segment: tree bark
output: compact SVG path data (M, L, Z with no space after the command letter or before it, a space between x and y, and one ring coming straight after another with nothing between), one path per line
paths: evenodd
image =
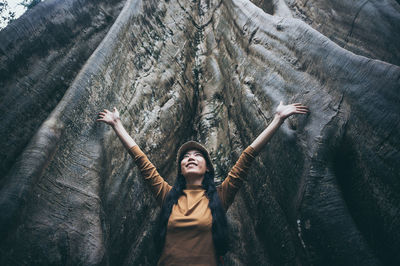
M132 160L109 127L95 122L99 111L116 106L128 131L166 179L172 184L176 174L175 159L178 146L190 139L198 140L208 147L219 179L223 179L242 151L269 123L279 102L302 102L310 108L310 113L289 118L256 160L245 184L228 212L234 248L224 257L226 265L398 265L400 261L400 178L400 99L399 4L395 1L300 1L196 0L58 1L46 0L0 32L0 106L3 116L0 126L0 211L0 264L8 265L155 265L158 257L153 246L154 223L159 211Z

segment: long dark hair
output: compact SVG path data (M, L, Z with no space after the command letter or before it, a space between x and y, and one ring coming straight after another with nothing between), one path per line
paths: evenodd
M206 195L209 200L209 204L208 205L212 214L212 236L215 249L217 256L222 256L229 250L229 234L227 218L215 186L214 179L214 173L206 172L201 186L206 190ZM168 221L174 204L177 204L178 199L183 193L183 191L186 187L186 180L182 174L178 173L176 181L173 187L167 196L162 207L158 222L157 230L155 235L156 241L155 240L157 251L160 253L164 247Z

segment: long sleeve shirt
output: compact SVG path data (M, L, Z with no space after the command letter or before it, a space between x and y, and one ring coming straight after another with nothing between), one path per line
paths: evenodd
M214 246L212 238L212 216L210 208L208 206L209 201L204 190L201 185L186 185L186 189L183 190L183 194L172 208L171 214L168 222L165 243L158 265L217 265ZM244 179L256 154L253 148L249 146L244 150L236 163L232 168L223 182L217 189L220 199L225 210L231 205L238 190L241 186ZM131 148L130 152L142 175L146 183L151 190L155 198L161 207L168 193L172 188L159 174L155 167L137 145Z

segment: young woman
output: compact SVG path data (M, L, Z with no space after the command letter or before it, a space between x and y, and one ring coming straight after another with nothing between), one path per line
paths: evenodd
M158 238L156 245L162 253L157 265L217 265L217 258L225 254L228 248L228 236L226 212L233 200L254 158L270 139L286 118L294 114L304 114L308 113L308 108L299 103L285 105L281 102L278 107L274 118L270 125L244 151L221 185L217 188L214 183L214 169L207 149L199 143L194 141L185 142L179 149L177 156L177 170L178 174L174 186L170 186L159 174L154 166L127 132L121 123L118 110L114 107L113 111L105 110L99 113L98 121L103 122L111 126L123 144L129 151L161 208L158 227L156 234Z

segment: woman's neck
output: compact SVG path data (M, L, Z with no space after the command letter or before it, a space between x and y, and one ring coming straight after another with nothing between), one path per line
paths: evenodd
M186 184L189 185L202 185L202 184L204 177L205 176L200 176L202 177L188 177L184 178L186 179Z

